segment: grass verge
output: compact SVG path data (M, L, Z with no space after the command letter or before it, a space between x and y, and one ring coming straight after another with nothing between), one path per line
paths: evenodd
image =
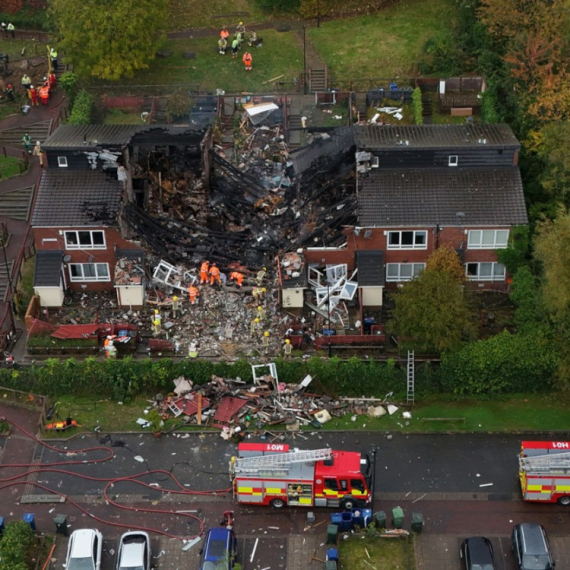
M258 49L252 48L253 71L246 73L242 59L246 45L238 53L238 59L232 59L230 50L223 56L218 54L217 47L218 37L177 40L170 40L165 42L163 49L172 50L173 54L168 58L159 58L152 61L149 68L136 74L134 78L127 82L133 85L198 84L201 91L213 91L218 88L230 92L251 92L272 91L273 84L264 82L281 75L279 82L290 84L293 91L293 81L303 70L303 53L292 32L279 33L273 30L263 30L264 47ZM191 52L196 55L193 59L184 59L184 52Z
M46 44L33 39L0 39L0 53L9 54L11 68L13 60L24 58L29 58L44 55L47 57L46 48Z
M370 570L370 568L382 568L382 570L399 570L416 568L416 564L412 537L404 538L388 538L374 537L364 534L349 536L348 540L341 540L339 546L340 570Z
M456 12L454 0L403 0L384 10L369 16L325 22L320 28L312 28L309 33L312 43L328 66L333 78L342 81L372 78L377 79L407 78L415 76L415 64L426 40L435 35L443 28L449 28Z
M334 418L322 427L323 431L338 430L349 431L385 431L411 433L434 432L494 432L567 431L570 424L570 399L568 395L558 394L549 396L523 395L490 401L470 398L448 401L441 397L425 401L415 406L412 411L412 419L402 418L403 407L392 416L387 415L380 418L372 418L366 415L355 416L348 414L342 418ZM111 399L97 400L87 397L66 395L57 398L59 415L63 419L70 415L84 427L80 431L91 431L98 425L103 432L124 431L144 431L136 423L137 418L145 417L144 409L149 406L149 399L142 396L132 401L119 404ZM170 418L166 421L165 430L181 423ZM271 426L271 431L284 429L284 426ZM200 428L192 424L186 428L192 431ZM68 431L63 434L66 438L73 433Z
M5 157L0 154L0 180L5 180L5 179L20 175L26 171L24 161L20 159L12 157Z

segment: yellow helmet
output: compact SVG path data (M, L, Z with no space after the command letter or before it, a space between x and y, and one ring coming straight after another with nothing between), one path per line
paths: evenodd
M266 293L264 292L266 292L266 288L262 288L262 292Z
M159 312L158 308L157 310L156 308L154 311L155 314L158 314Z
M243 21L240 21L239 24L241 27L243 25Z
M176 301L178 300L178 297L177 296L173 296L173 300Z
M262 311L263 310L261 306L258 306L257 309L258 311Z
M260 321L260 319L259 318L255 318L254 321L255 323L259 323Z
M264 334L265 337L267 337L271 334L267 331L265 331Z
M286 339L285 342L286 344L290 344L290 340L288 339Z

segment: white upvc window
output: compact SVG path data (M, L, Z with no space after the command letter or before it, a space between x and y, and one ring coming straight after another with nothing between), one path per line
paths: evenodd
M470 230L468 236L468 249L503 249L508 246L509 230Z
M503 264L496 262L475 262L471 263L466 263L466 275L469 280L476 281L504 281L506 276L506 270Z
M386 282L394 282L409 281L418 276L425 267L425 263L388 263L386 266Z
M106 263L69 263L70 279L73 282L79 282L110 281L109 265Z
M106 249L105 236L105 232L100 230L80 230L76 231L65 231L64 233L66 249L97 249L102 250Z
M410 249L427 249L427 231L423 230L419 231L387 231L387 249L401 249L405 250Z
M58 167L64 167L64 168L68 167L67 157L63 156L59 156L61 157L57 157L58 163Z
M451 167L458 166L458 156L456 155L451 155L449 156L448 157L448 166L453 166Z

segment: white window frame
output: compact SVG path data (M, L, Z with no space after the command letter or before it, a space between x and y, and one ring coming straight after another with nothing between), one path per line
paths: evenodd
M399 282L410 281L414 278L418 276L425 268L426 263L386 263L386 282ZM411 275L409 276L402 276L402 268L403 266L412 268ZM391 276L389 268L393 267L398 267L398 276Z
M504 249L508 247L509 233L509 229L499 229L497 230L469 230L467 248L470 249L488 249L492 250L499 249ZM498 240L498 236L506 233L506 239L502 240Z
M63 156L58 156L57 159L58 163L58 167L63 168L67 168L68 166L67 157Z
M65 230L64 233L65 249L70 250L106 250L106 238L104 230ZM90 236L90 244L81 244L79 236L80 233L88 233ZM93 237L94 233L102 234L103 240L103 244L95 244ZM68 243L68 234L75 234L76 243Z
M387 249L392 250L406 250L423 249L427 249L428 235L427 230L399 230L397 231L387 231L386 234L387 245ZM402 233L412 233L412 244L402 244ZM416 236L422 233L425 237L424 244L416 244ZM391 244L390 239L392 234L399 234L398 244Z
M506 277L506 269L504 265L498 262L469 262L465 264L465 271L467 279L471 281L505 281ZM490 275L485 275L481 276L481 265L491 266L491 270ZM470 265L473 266L473 265L477 266L477 275L470 275L468 270Z
M458 155L449 155L448 158L448 166L453 167L457 167L458 165Z
M69 274L71 282L110 282L111 280L108 263L69 263ZM96 275L92 276L85 276L84 266L93 266ZM72 267L81 268L81 276L74 276L72 272ZM99 268L103 266L106 268L106 275L99 275Z

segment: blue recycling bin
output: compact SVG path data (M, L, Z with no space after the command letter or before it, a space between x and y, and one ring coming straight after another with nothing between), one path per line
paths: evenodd
M23 516L23 521L29 525L33 532L36 530L35 517L33 513L25 513Z
M331 548L326 550L326 560L329 561L337 561L338 563L339 558L338 553L338 549L336 548Z
M341 515L341 519L340 530L344 532L349 531L353 529L354 525L353 517L351 512L342 512Z
M335 525L340 526L342 522L341 513L332 513L331 516L331 523Z

